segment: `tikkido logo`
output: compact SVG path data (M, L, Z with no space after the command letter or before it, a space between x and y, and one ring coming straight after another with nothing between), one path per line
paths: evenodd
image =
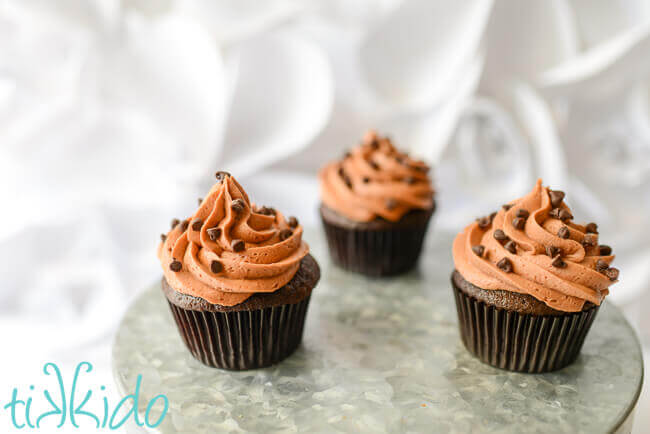
M93 369L92 364L85 361L78 364L68 392L65 386L61 371L55 363L46 363L43 367L43 372L53 384L51 388L43 387L42 394L33 385L29 385L29 391L25 393L16 388L12 391L10 401L1 407L9 417L13 428L31 430L61 428L67 427L82 428L84 433L91 428L114 430L121 428L131 417L137 426L155 428L162 423L169 409L169 400L163 393L153 397L147 404L142 417L139 409L142 375L138 375L134 392L121 399L115 406L111 408L106 392L106 387L101 385L93 400L93 390L86 386L80 386L80 382L86 384L88 375ZM102 409L97 411L98 406Z

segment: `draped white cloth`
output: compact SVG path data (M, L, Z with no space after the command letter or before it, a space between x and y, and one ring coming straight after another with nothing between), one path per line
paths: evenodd
M254 197L299 216L306 223L316 224L317 185L314 177L318 167L356 143L369 126L389 134L401 146L434 164L439 207L435 230L456 231L470 219L529 190L537 176L565 191L578 219L600 222L601 241L613 245L623 281L612 288L611 300L634 307L650 282L650 3L644 0L465 0L268 0L263 2L216 0L63 0L59 1L8 0L0 3L0 283L0 323L5 347L16 351L0 361L0 370L17 374L0 376L0 392L35 375L45 361L57 360L67 367L94 356L102 383L108 385L110 337L130 299L160 274L154 251L158 234L165 230L171 217L189 215L217 168L231 171Z

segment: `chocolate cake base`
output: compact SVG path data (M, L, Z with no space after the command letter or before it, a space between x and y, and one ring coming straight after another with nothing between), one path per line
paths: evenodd
M587 302L581 312L563 312L552 309L529 295L497 290L485 290L477 287L464 279L458 271L454 270L451 280L457 308L461 338L468 351L485 363L506 370L531 373L541 373L560 369L570 364L578 357L586 336L600 307Z
M429 210L414 210L408 213L397 222L391 222L381 218L368 222L357 222L349 219L324 205L320 205L320 212L333 262L345 269L371 276L384 276L400 274L414 268L420 256L429 221L435 209L435 205Z
M181 336L185 344L193 356L207 366L233 370L243 370L267 367L280 361L292 354L301 342L304 324L311 293L320 278L320 269L312 256L308 255L301 262L299 270L289 283L273 293L258 293L236 306L224 306L210 303L203 299L175 291L163 277L162 287Z

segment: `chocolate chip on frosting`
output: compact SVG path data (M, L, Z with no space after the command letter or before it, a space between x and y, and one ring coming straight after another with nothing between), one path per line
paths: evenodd
M368 160L368 163L372 169L377 170L379 170L379 166L376 162L372 160Z
M215 177L218 182L220 182L224 180L227 176L231 176L230 173L223 171L218 171L215 173Z
M560 219L560 209L558 208L553 208L549 213L549 217L556 219Z
M235 199L231 204L231 208L235 213L239 213L244 211L246 207L246 205L243 199Z
M546 246L545 250L547 255L552 258L556 256L557 255L561 255L562 253L561 249L555 246Z
M516 254L517 252L516 244L514 241L510 240L504 246L504 248L508 251L513 254Z
M211 241L216 241L220 238L222 231L222 229L218 227L214 227L206 230L207 233Z
M563 221L563 222L569 220L573 219L573 215L567 210L565 209L561 209L559 212L559 219Z
M175 259L173 259L169 266L171 271L176 272L177 272L181 271L182 267L182 266L181 262L180 262Z
M615 281L618 279L620 271L617 268L611 267L605 272L606 276L611 280L609 281Z
M349 176L345 175L343 178L344 181L347 187L351 189L352 187L352 182Z
M569 227L563 226L558 230L557 234L560 238L564 239L568 239L570 235L570 232L568 228Z
M196 218L191 221L191 226L192 230L196 231L200 231L203 225L202 219Z
M189 225L189 224L188 220L183 220L180 224L180 228L182 232L186 231Z
M515 205L511 204L505 204L503 206L502 204L502 208L506 211L508 211Z
M477 256L482 257L484 253L485 249L483 245L477 245L472 247L472 250Z
M171 227L172 229L176 227L180 222L180 220L176 218L174 218L171 222Z
M519 230L523 230L525 228L526 220L526 219L521 217L517 217L513 219L512 223L515 228Z
M554 257L551 263L552 266L558 268L565 268L567 265L562 259L560 255L558 255Z
M478 219L477 220L477 221L479 228L484 229L490 227L491 223L491 221L489 217L487 216L485 216Z
M211 266L210 266L212 273L217 274L223 271L223 267L222 263L216 260L214 260L211 262Z
M589 233L598 234L598 228L597 224L592 222L593 223L589 223L585 226L585 230L589 235Z
M582 241L583 246L588 247L592 247L597 245L598 243L598 235L593 233L586 233Z
M610 246L606 245L600 245L599 248L599 252L600 256L608 256L612 254L612 249Z
M527 209L519 208L516 213L516 217L526 219L529 217L529 211L525 210Z
M279 236L280 241L283 241L287 239L293 235L293 232L289 229L284 229L280 231Z
M197 199L198 205L199 206L201 206L203 202L203 198L198 197L200 198Z
M395 199L391 198L390 198L388 199L387 199L385 204L387 209L388 210L390 211L395 209L397 206L397 202Z
M162 242L165 242L167 237L166 234L161 234L160 237Z
M498 241L502 243L509 239L507 235L500 229L496 229L493 234L493 237Z
M503 258L497 263L497 267L506 272L507 273L509 273L513 271L513 267L511 261L507 258Z
M231 246L234 252L240 252L244 250L245 248L245 244L243 240L237 239L233 239L231 243Z
M559 207L563 200L565 196L565 193L561 191L557 190L549 190L549 195L552 207L556 208Z
M603 273L604 272L609 268L609 264L605 261L601 259L600 259L596 261L595 267L596 271Z
M363 183L368 183L370 182L370 178L366 177L363 177L362 180Z
M259 209L258 213L264 215L270 216L271 215L275 215L276 213L275 209L269 207L263 206L263 207Z
M407 176L409 177L404 178L404 182L405 182L410 185L413 185L417 181L415 177L411 176Z
M292 216L288 219L288 223L289 227L294 228L296 228L298 225L298 221L296 217Z

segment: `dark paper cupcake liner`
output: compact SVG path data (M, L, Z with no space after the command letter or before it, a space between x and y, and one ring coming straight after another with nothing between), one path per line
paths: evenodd
M375 229L362 229L339 226L322 218L328 243L330 254L334 263L345 269L371 276L383 276L399 274L414 268L419 259L431 214L427 214L413 224L403 227L397 226L393 228Z
M183 340L185 344L193 356L207 366L233 370L243 370L267 367L281 361L293 353L301 342L305 318L307 312L310 296L295 304L288 304L261 309L226 312L210 312L185 309L169 302L171 310Z
M469 296L453 285L462 340L467 350L485 363L506 370L531 373L539 373L557 370L569 365L578 357L586 336L596 316L599 307L595 306L587 310L558 316L547 315L537 316L499 309Z

